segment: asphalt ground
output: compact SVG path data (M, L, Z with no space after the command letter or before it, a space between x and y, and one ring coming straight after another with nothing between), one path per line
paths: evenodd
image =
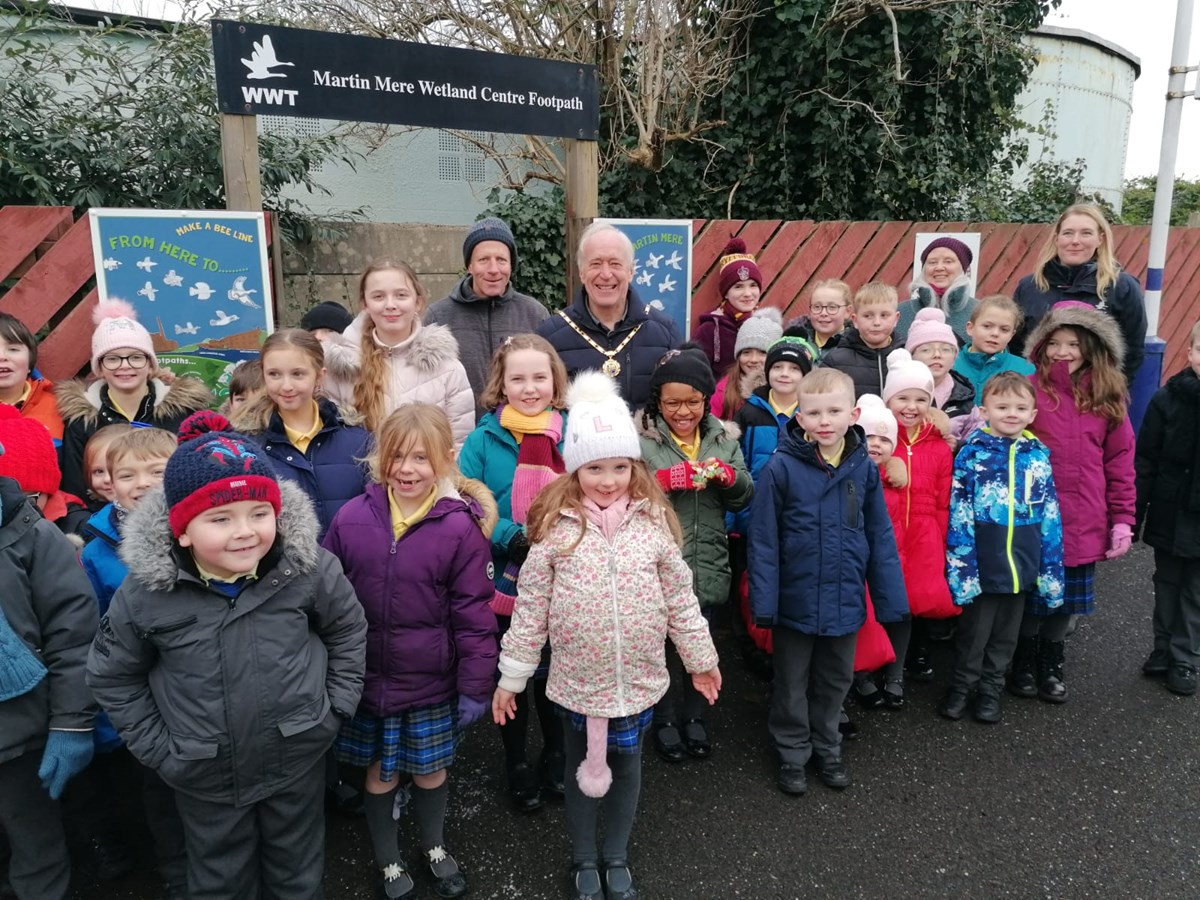
M807 897L972 898L1200 898L1200 697L1178 698L1139 671L1151 645L1152 553L1140 544L1123 560L1098 567L1098 609L1068 641L1066 673L1070 701L1060 706L1005 696L1003 722L992 726L941 720L934 711L953 652L948 644L937 646L935 683L909 685L910 707L902 712L850 710L863 735L845 747L854 785L839 794L811 779L807 796L784 796L773 786L776 762L765 731L766 687L743 668L727 631L717 629L725 688L708 721L715 752L710 760L667 765L647 745L640 810L630 853L642 899ZM569 849L560 801L526 817L507 806L498 729L486 723L473 727L452 772L447 842L468 873L474 898L557 898L565 896ZM375 875L363 821L329 814L326 897L372 898ZM146 869L101 886L90 879L86 857L77 866L78 897L99 900L158 898L158 880ZM411 815L402 820L402 846L416 839ZM434 897L428 881L419 877L416 897Z

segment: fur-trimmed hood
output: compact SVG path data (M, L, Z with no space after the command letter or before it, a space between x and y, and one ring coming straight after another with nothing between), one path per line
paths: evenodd
M735 422L721 419L709 412L704 417L698 426L702 437L716 428L720 428L724 432L723 437L736 442L742 437L742 429ZM648 422L643 410L639 410L634 416L635 427L639 435L660 443L668 439L668 430L664 430L665 426L659 427L661 416Z
M1094 334L1105 347L1112 357L1117 368L1121 368L1125 359L1126 344L1119 325L1109 314L1086 306L1075 301L1067 301L1051 308L1029 335L1026 345L1027 360L1036 365L1036 359L1041 348L1055 330L1065 326L1084 329Z
M418 318L414 323L414 332L408 339L385 350L394 359L402 357L422 375L431 376L442 370L447 364L458 360L459 349L457 341L447 326L422 323ZM357 379L361 363L361 343L363 331L369 315L364 311L358 315L344 333L331 335L325 345L325 360L330 376L343 381L353 381Z
M456 474L439 485L439 491L444 490L443 485L450 490L443 496L457 496L465 502L477 516L479 526L484 536L490 540L492 534L499 520L498 506L491 492L483 482L475 479L468 478L460 474Z
M120 556L129 569L129 575L151 591L169 592L178 580L181 570L179 554L184 553L172 535L169 520L169 509L161 486L145 496L124 523ZM294 483L281 479L279 485L281 496L281 511L277 519L276 545L301 572L310 573L316 570L320 552L318 541L318 520L310 500L303 490Z
M157 377L149 379L148 385L153 395L154 419L171 419L208 406L213 402L212 394L201 380L193 376L179 376L169 385ZM104 379L96 379L89 382L79 379L73 379L56 385L54 391L59 411L64 422L82 419L90 428L97 423L102 401L102 390L105 385Z
M270 399L264 395L256 399L230 418L231 424L236 431L250 435L257 435L267 431L272 419L276 413L276 407ZM363 425L363 417L351 408L342 408L329 398L317 396L319 413L325 426L339 423L348 426Z
M941 309L948 312L957 310L967 306L974 299L970 291L971 277L967 272L957 278L950 284L939 298L931 285L920 275L910 283L910 299L917 301L920 307L931 307Z

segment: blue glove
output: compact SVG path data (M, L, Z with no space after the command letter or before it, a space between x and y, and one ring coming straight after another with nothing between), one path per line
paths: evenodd
M475 699L460 694L457 707L459 727L465 728L479 720L490 707L490 701Z
M93 754L93 736L91 731L73 731L51 730L48 737L38 775L44 788L48 791L51 798L56 800L60 798L69 779L78 774L90 764Z

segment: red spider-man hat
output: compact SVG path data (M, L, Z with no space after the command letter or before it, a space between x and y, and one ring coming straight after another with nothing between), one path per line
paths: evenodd
M202 410L186 419L180 428L180 445L166 464L163 482L165 497L170 509L169 518L172 533L177 538L183 534L191 520L206 510L241 501L259 501L269 503L277 516L281 509L281 497L277 478L263 450L249 438L234 431L224 416Z

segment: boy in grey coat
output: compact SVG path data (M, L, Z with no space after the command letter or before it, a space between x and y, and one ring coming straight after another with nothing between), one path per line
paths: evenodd
M96 627L96 602L70 542L28 501L18 481L0 476L0 628L0 825L11 845L9 881L19 900L66 900L71 872L58 801L68 780L86 767L92 756L92 729L96 709L84 683L83 671L88 645Z
M200 413L183 424L182 433L198 435L183 443L167 463L162 491L146 496L126 521L121 554L130 571L100 626L88 662L88 684L133 754L175 788L187 843L191 900L267 896L281 900L308 900L322 896L324 755L343 720L355 712L364 682L366 625L364 614L336 559L317 545L317 519L304 493L289 482L279 483L260 448L213 414Z

